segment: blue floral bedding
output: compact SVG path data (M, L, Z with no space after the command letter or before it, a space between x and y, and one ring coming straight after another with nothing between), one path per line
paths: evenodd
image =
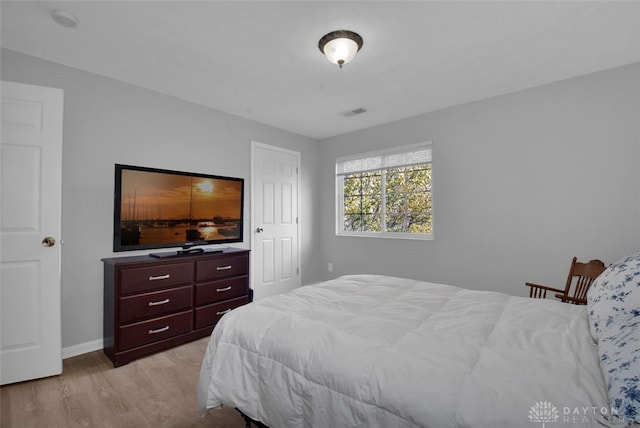
M598 345L601 366L606 383L612 412L629 424L640 424L640 251L618 261L607 268L594 282L588 292L587 301L590 332Z

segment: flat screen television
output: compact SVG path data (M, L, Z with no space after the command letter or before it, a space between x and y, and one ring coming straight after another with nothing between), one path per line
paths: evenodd
M191 250L194 246L240 242L243 240L244 179L213 175L116 164L115 171L114 216L113 252L179 247L186 251L178 251L179 254L202 251L201 249Z

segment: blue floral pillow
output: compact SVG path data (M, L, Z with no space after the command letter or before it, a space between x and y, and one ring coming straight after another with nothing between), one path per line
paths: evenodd
M607 386L612 413L629 424L640 423L640 251L622 259L608 267L592 284L587 295L587 309L590 331L593 337L597 341L601 367Z

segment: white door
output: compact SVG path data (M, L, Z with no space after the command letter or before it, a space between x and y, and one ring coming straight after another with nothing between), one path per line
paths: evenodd
M255 300L268 296L289 291L300 285L298 226L298 198L300 153L252 142L252 228L251 281Z
M0 384L6 384L58 374L62 372L61 338L61 184L63 90L6 82L1 84L2 114L1 142L0 271Z

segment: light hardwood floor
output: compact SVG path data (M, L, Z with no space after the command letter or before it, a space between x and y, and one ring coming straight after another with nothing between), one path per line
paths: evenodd
M204 338L115 368L101 350L63 360L63 375L0 387L1 408L0 423L1 428L65 428L78 427L149 428L172 427L245 428L244 422L236 410L229 408L210 411L203 416L197 407L197 382L200 366L208 338Z

